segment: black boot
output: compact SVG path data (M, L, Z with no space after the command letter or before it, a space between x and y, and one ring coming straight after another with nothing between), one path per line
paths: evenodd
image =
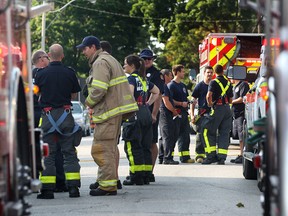
M71 186L73 187L69 187L69 197L71 198L75 198L80 197L80 195L79 188L75 186Z
M126 176L126 180L123 181L123 185L144 185L144 182L142 177L140 176L134 177L136 176L130 176L130 178L127 178Z
M95 189L94 191L94 189L90 190L90 195L93 196L100 196L113 195L117 195L117 190L115 191L106 191L99 188Z
M37 199L54 199L54 195L53 190L41 190L41 193L37 195Z

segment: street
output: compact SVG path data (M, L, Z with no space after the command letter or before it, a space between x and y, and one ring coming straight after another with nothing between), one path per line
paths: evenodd
M90 154L90 150L92 141L92 136L83 138L80 146L77 148L81 166L81 179L80 198L69 198L67 193L55 193L55 199L51 200L37 200L35 192L29 196L28 200L32 205L31 211L33 215L38 216L59 215L63 216L94 215L141 215L158 216L163 215L167 216L190 215L213 215L217 216L230 215L236 216L247 215L261 215L260 194L255 181L245 180L242 175L242 165L231 164L229 159L233 158L239 154L239 145L230 145L227 161L225 165L219 165L215 164L211 165L191 164L169 165L162 165L156 164L154 171L156 182L149 185L137 186L123 186L123 189L118 190L118 196L93 197L89 195L89 185L94 182L96 178L97 168ZM119 175L122 182L129 172L129 166L124 151L124 142L119 143L120 157ZM191 142L190 151L192 158L194 158L195 140L195 135L191 135ZM175 161L179 159L176 155ZM176 150L175 155L179 154Z

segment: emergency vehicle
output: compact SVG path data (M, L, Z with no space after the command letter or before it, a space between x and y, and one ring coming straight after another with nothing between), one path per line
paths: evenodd
M210 33L202 42L199 46L199 53L200 65L199 74L198 78L197 83L203 79L203 75L205 66L210 66L214 68L218 64L222 65L225 71L231 66L236 65L247 66L247 77L251 76L255 76L257 70L260 66L261 62L260 57L262 42L265 34L241 33Z
M287 16L288 4L288 0L260 0L254 1L240 0L239 5L243 7L248 6L256 11L259 15L265 17L265 37L267 41L264 52L263 76L260 78L255 90L255 94L250 97L250 103L259 101L260 97L266 101L262 103L254 103L255 109L265 111L265 117L260 116L253 124L253 129L255 133L247 140L247 146L254 147L255 142L261 150L252 154L252 160L256 168L261 170L262 191L261 202L263 209L263 215L284 216L288 215L288 147L288 135L287 131L288 125L288 102L287 85L288 75L287 71L288 53L288 20ZM262 113L256 111L255 114L260 113L262 116ZM250 157L248 153L246 159Z
M48 10L52 9L53 5L47 3L31 9L31 0L1 0L0 3L0 97L0 199L0 216L28 215L30 204L25 201L25 196L29 195L32 190L37 191L41 186L40 182L36 177L36 170L41 170L42 166L41 162L42 158L42 154L47 154L47 145L45 148L41 140L41 131L34 129L33 94L31 55L30 28L29 19L34 16Z

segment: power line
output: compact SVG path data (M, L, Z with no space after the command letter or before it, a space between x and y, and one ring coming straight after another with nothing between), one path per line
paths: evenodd
M153 20L157 20L168 19L166 18L152 18L137 16L130 15L128 14L124 14L113 12L106 11L97 9L89 8L76 5L72 4L70 4L70 6L76 8L88 11L90 11L111 15L128 18L134 19ZM187 23L192 23L190 22L197 23L227 23L244 22L248 22L255 21L255 19L231 19L229 20L208 20L210 21L205 20L201 21L193 20L182 20L182 22ZM60 4L64 4L65 3L56 0L54 1Z

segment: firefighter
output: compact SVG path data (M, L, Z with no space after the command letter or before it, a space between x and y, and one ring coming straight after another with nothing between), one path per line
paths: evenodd
M202 123L203 121L209 113L210 112L210 108L207 104L206 97L208 91L208 87L213 75L213 68L210 66L206 66L204 70L204 80L197 84L193 91L192 96L192 101L190 109L191 121L191 122L194 128L195 125L196 137L196 145L195 149L196 155L195 159L197 163L202 163L205 157L205 152L204 148L205 144L201 142L201 138L200 138L203 131ZM194 110L198 102L197 115L193 115L195 114Z
M188 93L186 85L182 82L181 82L184 78L185 74L184 65L173 65L172 70L174 75L174 79L168 84L168 88L173 99L174 105L178 112L178 117L174 119L175 127L175 144L178 140L178 149L181 163L193 163L196 161L192 158L191 160L189 148L190 144L190 127L188 117Z
M153 135L152 126L152 116L149 107L157 98L159 94L159 90L156 85L147 81L145 71L145 64L143 59L135 55L130 55L125 58L124 67L124 71L129 74L128 79L130 86L130 88L138 105L139 109L136 113L136 115L132 117L127 121L123 123L123 131L122 135L125 142L124 148L130 167L130 177L123 181L123 185L138 185L149 184L152 171L152 161L151 148ZM148 92L150 92L150 95L148 99Z
M232 119L232 114L229 103L231 103L233 95L232 89L232 85L228 79L224 74L223 67L220 65L216 65L215 70L217 77L211 81L208 88L208 92L206 96L207 103L211 110L210 115L204 119L203 126L203 132L201 136L205 144L206 157L202 163L202 164L206 164L217 163L224 166L227 155L229 143L230 134ZM216 147L216 139L218 143L218 150ZM218 131L218 138L217 135L217 129Z
M51 61L47 67L41 70L39 70L34 83L39 87L41 95L40 103L43 111L41 116L42 120L41 127L43 131L43 141L49 144L49 156L44 159L45 168L40 176L40 180L42 183L41 193L36 197L39 199L53 199L54 197L53 189L55 188L56 178L55 160L57 149L57 144L59 141L64 158L64 167L66 182L69 192L69 197L79 197L80 177L80 167L76 152L75 146L79 145L82 137L81 128L75 122L71 112L71 98L77 98L77 93L81 91L81 90L74 70L63 65L61 61L64 57L63 49L61 45L55 44L49 48L49 56Z
M117 175L116 171L117 145L121 127L122 119L129 117L133 113L139 109L130 91L127 78L119 62L107 52L103 51L100 46L100 40L94 36L88 36L83 39L82 43L77 46L87 58L91 67L91 73L86 81L88 86L88 96L85 101L85 103L93 112L92 118L94 123L96 123L93 142L91 150L91 155L98 166L98 173L97 180L99 187L90 190L90 196L117 195Z

